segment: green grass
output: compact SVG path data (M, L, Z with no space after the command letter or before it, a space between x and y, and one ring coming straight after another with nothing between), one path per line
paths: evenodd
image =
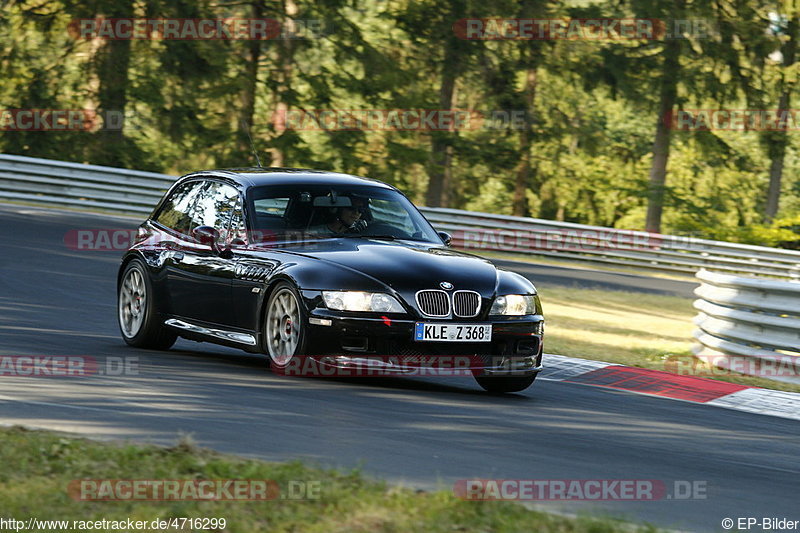
M669 371L675 358L692 358L693 326L692 319L696 314L691 299L642 293L554 287L541 287L540 294L546 319L545 340L545 351L549 353L605 361L644 368ZM739 384L800 393L800 386L776 381L737 374L722 375L698 363L697 371L701 376Z
M620 531L656 531L650 526L637 526L607 518L567 517L530 510L517 503L460 500L451 491L423 492L389 486L383 483L366 480L357 472L343 472L309 467L299 463L270 463L224 455L196 447L186 440L171 448L128 444L104 443L68 437L60 434L14 427L0 429L0 503L3 517L24 520L30 517L57 520L140 520L149 522L172 517L214 517L227 519L225 531L236 532L457 532L514 532L521 531L598 533ZM255 502L236 501L172 502L145 501L103 502L76 501L67 493L69 482L78 479L142 479L193 480L246 479L273 480L283 489L290 481L319 482L319 499L300 501L283 499Z

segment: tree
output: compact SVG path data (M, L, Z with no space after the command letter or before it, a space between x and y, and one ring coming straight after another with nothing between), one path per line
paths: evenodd
M453 30L454 23L472 13L468 9L467 0L451 0L447 2L438 2L434 0L425 0L421 2L411 1L406 5L404 11L398 14L398 21L417 45L425 50L422 63L425 69L436 73L436 100L432 100L424 107L436 109L441 113L457 108L457 90L458 80L465 70L470 49L474 49L473 43L460 39ZM426 204L431 207L448 206L452 183L452 172L456 140L458 133L453 127L447 131L435 131L431 133L430 158L426 168L429 181L426 194Z
M98 111L118 113L121 117L125 115L128 101L129 69L131 50L131 40L125 39L106 40L98 49L93 59L93 66L99 82L97 94ZM99 164L124 167L133 165L136 161L131 144L125 140L124 122L118 127L112 128L104 127L97 134L91 150L91 158ZM98 2L96 15L111 18L130 17L134 11L134 0L112 0L107 2Z
M795 66L797 50L798 36L800 29L800 12L795 4L787 15L788 20L781 32L785 38L781 49L781 66L777 88L779 95L777 112L783 115L783 127L767 135L765 141L770 159L769 181L764 212L764 218L767 223L771 222L778 212L785 155L789 144L789 139L787 131L790 109L791 95L796 82L796 75Z
M668 121L673 112L676 101L678 81L681 69L680 64L681 42L677 39L671 39L665 44L659 81L660 91L654 141L652 151L653 155L649 178L648 204L645 225L645 231L660 233L664 202L666 177L670 148L670 127ZM683 12L682 0L675 0L676 8L679 13Z

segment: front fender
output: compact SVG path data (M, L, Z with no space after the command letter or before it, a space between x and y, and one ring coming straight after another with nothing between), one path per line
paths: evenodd
M288 281L299 289L307 312L310 312L320 304L322 290L351 290L381 292L387 292L402 301L394 290L378 280L366 274L345 266L314 258L298 257L280 263L271 273L266 282L266 290L262 291L258 306L259 310L259 330L263 319L269 297L276 285L282 281Z
M169 294L166 285L166 272L160 259L160 254L155 250L147 248L133 248L124 253L117 275L117 291L126 265L135 259L140 260L144 265L151 282L153 293L153 297L157 313L163 316L171 314L171 304Z
M498 276L497 295L510 294L534 294L537 292L535 286L531 281L519 274L514 272L498 269Z

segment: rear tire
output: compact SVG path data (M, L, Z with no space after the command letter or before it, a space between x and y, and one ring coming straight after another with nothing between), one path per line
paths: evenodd
M117 293L118 297L118 321L122 337L128 345L141 348L164 350L169 349L176 341L177 335L161 323L158 316L154 293L150 279L144 264L138 259L134 259L126 265L120 280Z
M493 393L505 393L518 392L526 389L532 385L536 378L536 374L529 376L475 376L476 380L481 387L487 391Z

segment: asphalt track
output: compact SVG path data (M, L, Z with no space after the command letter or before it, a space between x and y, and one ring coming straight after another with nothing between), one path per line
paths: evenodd
M672 487L674 481L698 481L706 486L705 499L680 500L543 503L539 505L571 513L603 513L691 531L721 531L722 518L769 517L800 519L797 507L800 443L797 421L542 379L524 393L504 396L487 395L469 378L413 378L344 380L283 378L269 373L263 358L212 345L181 341L167 353L128 348L119 337L115 317L115 275L120 253L77 251L64 246L64 234L73 229L133 227L132 220L0 205L0 355L60 355L93 357L103 369L122 358L138 363L138 375L99 375L77 378L0 376L0 423L25 425L75 432L102 438L173 444L180 432L191 433L199 444L227 452L271 460L302 459L325 466L360 467L366 474L424 489L450 489L458 479L622 479L659 480ZM571 274L569 269L531 266L517 268L540 285L619 286L632 290L688 291L691 284L620 274Z

